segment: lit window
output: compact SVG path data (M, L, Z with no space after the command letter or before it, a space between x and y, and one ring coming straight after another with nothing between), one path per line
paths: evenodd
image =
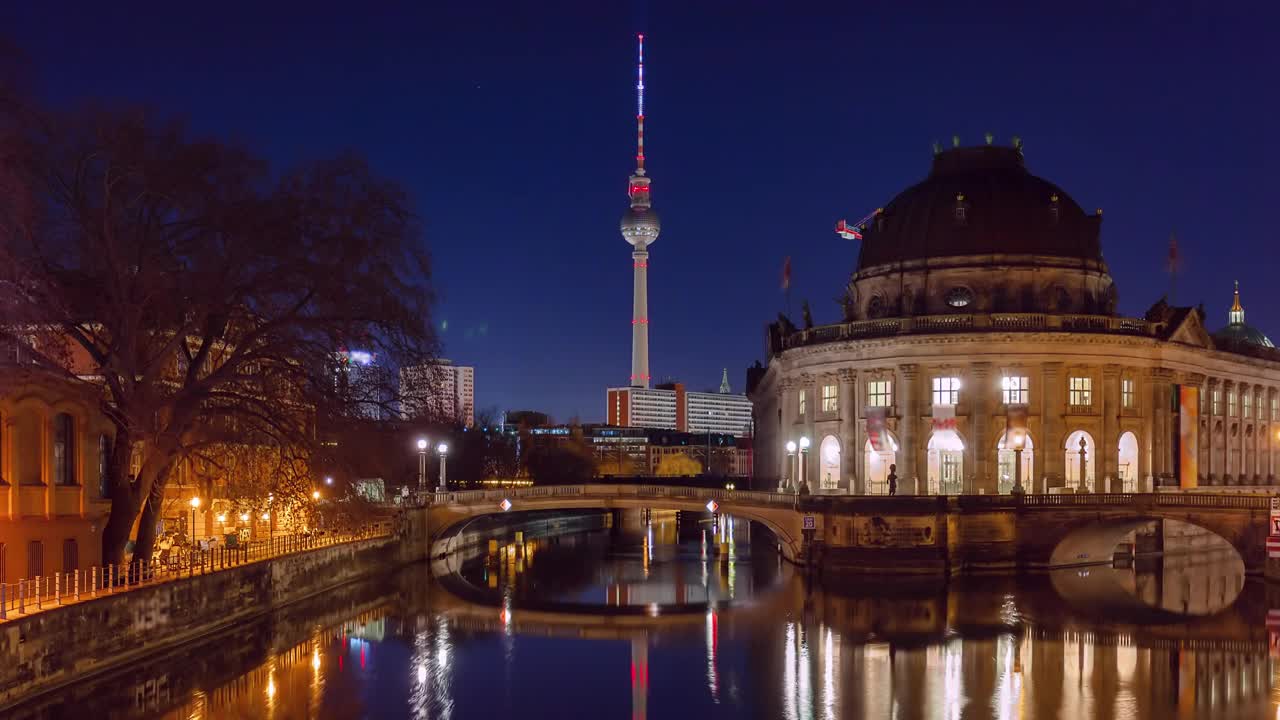
M1256 407L1257 411L1256 413L1257 417L1260 421L1265 419L1264 412L1263 392L1260 391L1255 394L1256 400Z
M1121 382L1121 397L1122 407L1126 409L1133 409L1135 406L1135 383L1133 379L1124 378Z
M932 389L933 405L954 405L958 404L958 394L960 387L960 381L958 377L935 377L932 381Z
M1232 391L1227 392L1228 415L1233 417L1237 415L1237 394Z
M867 407L889 407L891 404L891 391L892 381L886 380L869 381L867 387L868 396Z
M1091 405L1092 396L1091 391L1091 378L1087 377L1071 377L1069 380L1069 404L1073 406L1086 407Z
M827 413L836 412L838 407L837 396L837 385L822 385L822 412Z
M798 414L803 417L806 413L806 395L804 390L800 390L798 394Z
M1252 417L1252 409L1250 393L1246 390L1241 392L1241 402L1243 414L1243 417L1247 419Z
M1212 412L1215 416L1221 414L1221 390L1216 388L1212 391Z
M1001 380L1001 386L1004 405L1025 405L1029 403L1029 378L1024 376L1004 376Z

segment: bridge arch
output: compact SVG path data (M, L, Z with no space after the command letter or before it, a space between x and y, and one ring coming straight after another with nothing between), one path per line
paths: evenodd
M1232 536L1221 527L1213 527L1214 523L1199 522L1186 517L1173 517L1159 513L1155 514L1118 514L1103 518L1092 518L1066 524L1055 543L1048 562L1050 568L1059 568L1110 563L1120 542L1133 532L1154 521L1168 522L1189 526L1211 534L1218 542L1206 544L1217 547L1201 548L1214 550L1230 548L1244 567L1247 563L1246 550L1240 546L1240 538ZM1166 553L1170 548L1162 548Z
M512 512L540 510L576 510L655 509L707 513L707 501L717 502L717 512L760 523L776 536L783 557L790 562L797 562L802 552L801 514L794 508L795 496L787 494L751 492L739 492L700 488L641 486L588 485L532 488L540 493L512 493L509 498L500 491L475 491L442 494L428 509L430 557L444 557L462 549L461 536L468 524L478 518ZM500 505L505 499L511 502L509 510L503 510Z

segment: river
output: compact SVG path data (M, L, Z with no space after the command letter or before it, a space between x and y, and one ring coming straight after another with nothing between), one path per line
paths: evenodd
M1266 587L1244 579L1238 558L1219 553L1140 561L1134 569L1099 566L1034 575L925 579L811 580L778 559L767 531L730 518L621 513L613 528L556 537L495 537L491 546L434 568L416 565L388 578L353 584L18 708L8 716L24 720L64 718L279 719L308 718L783 718L789 720L840 718L1277 718L1280 682L1269 654Z

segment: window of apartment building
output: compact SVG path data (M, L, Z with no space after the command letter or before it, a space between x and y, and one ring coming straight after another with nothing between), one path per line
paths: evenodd
M1091 406L1092 400L1092 379L1089 377L1069 377L1069 404L1072 406L1084 407Z
M1135 386L1135 380L1128 378L1121 379L1121 401L1123 409L1132 409L1136 407Z
M960 387L960 379L957 377L936 377L932 379L932 395L933 405L954 405L958 404L958 394Z
M111 450L109 437L103 433L98 436L98 480L99 494L101 498L110 498L109 476L110 460L110 454Z
M833 384L822 386L822 411L825 413L831 413L836 412L838 408L837 391L837 386Z
M1241 404L1243 415L1243 417L1247 419L1252 417L1252 410L1251 397L1248 390L1243 390L1241 393Z
M1004 376L1001 380L1001 387L1004 405L1025 405L1029 403L1029 378L1024 376Z
M1227 395L1228 411L1228 415L1233 417L1237 415L1237 393L1233 391L1228 391Z
M36 540L28 542L28 559L27 572L26 576L28 579L43 576L44 572L43 558L43 545L42 541Z
M891 397L892 381L888 380L874 380L867 383L867 407L890 407L891 403Z
M800 390L798 394L798 414L803 417L806 413L806 393L804 390Z

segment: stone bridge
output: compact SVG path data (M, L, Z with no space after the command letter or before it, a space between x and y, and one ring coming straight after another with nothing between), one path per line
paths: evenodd
M793 494L653 485L589 484L438 493L432 497L428 513L432 558L444 557L464 547L468 523L475 518L507 512L568 509L659 509L709 513L709 506L719 513L759 522L777 536L780 553L789 561L836 572L907 574L942 574L1048 568L1109 563L1117 543L1128 533L1153 520L1175 520L1208 530L1229 543L1241 557L1247 574L1263 573L1270 498L1262 496L1197 493L919 496L797 496Z

